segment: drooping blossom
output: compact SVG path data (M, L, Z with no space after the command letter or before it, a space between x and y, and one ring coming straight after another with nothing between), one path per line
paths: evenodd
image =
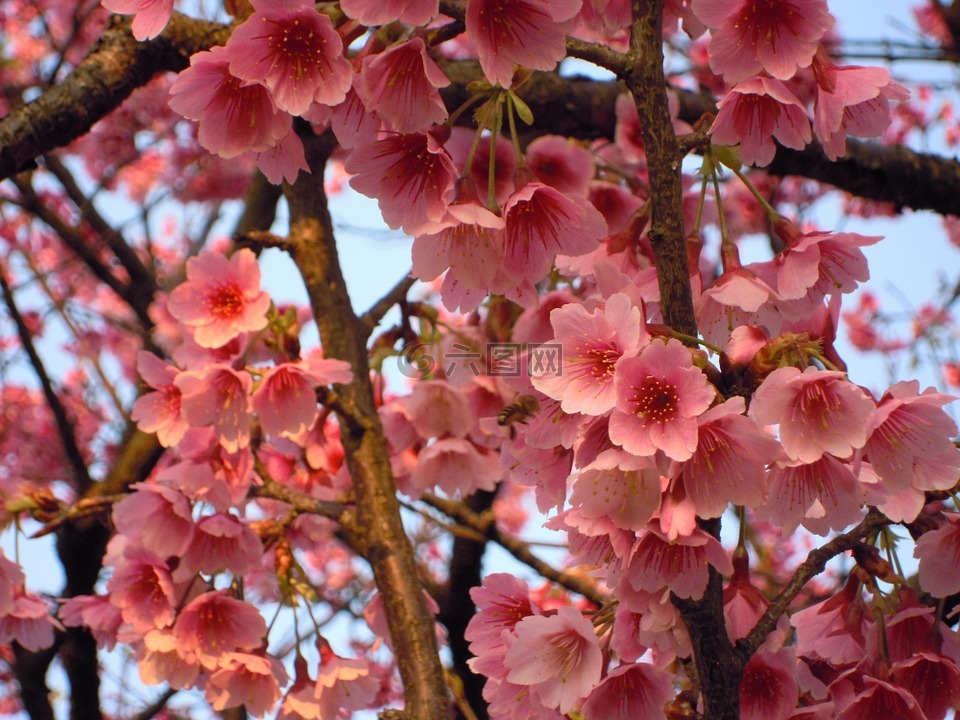
M730 504L755 507L763 503L767 488L766 465L773 461L779 447L773 437L761 430L753 420L744 416L745 406L743 398L733 397L720 405L709 409L697 419L698 437L695 451L687 461L677 464L671 473L683 486L686 494L696 507L697 515L705 518L720 517Z
M176 377L176 385L182 390L181 411L187 422L196 427L212 426L221 445L230 453L250 445L250 431L252 378L246 371L236 371L227 365L213 364L202 370L182 372Z
M918 702L927 719L945 718L949 708L956 709L960 704L960 670L955 659L944 654L925 651L894 663L891 668L891 679L894 684L908 692Z
M540 613L540 609L530 600L530 590L526 582L508 573L491 573L484 578L481 585L470 589L470 597L479 610L471 618L463 636L470 644L470 652L478 658L492 653L502 655L507 652L501 635L506 631L513 631L516 624L525 617Z
M424 281L433 280L448 269L447 279L453 278L465 288L477 291L484 297L491 292L501 291L520 282L519 278L509 275L502 267L504 248L503 220L493 215L491 219L484 218L477 222L458 222L435 233L421 234L415 238L412 250L413 275ZM451 305L444 296L444 303L449 309Z
M515 65L546 71L552 70L565 55L567 24L580 10L582 0L473 0L467 5L466 24L466 35L476 49L484 74L491 83L510 88Z
M27 650L37 652L53 645L55 630L63 630L61 623L52 616L47 602L34 594L21 590L17 591L11 612L0 617L0 642L6 643L15 642Z
M143 394L135 401L131 410L131 419L137 423L140 430L146 433L156 433L158 442L165 447L173 447L181 440L190 426L181 415L180 406L181 393L174 380L180 369L163 361L152 353L142 350L138 355L137 364L138 373L145 383L156 391Z
M872 621L863 603L861 582L851 574L840 592L825 600L794 613L791 617L791 624L796 628L797 636L796 648L798 655L810 658L820 658L834 665L842 665L860 662L865 656L865 636Z
M539 181L556 189L563 193L586 196L590 188L596 169L594 158L588 150L570 139L554 135L547 135L536 138L527 148L525 158L527 165Z
M255 153L257 167L270 182L278 186L284 181L293 184L296 180L300 171L311 173L310 168L306 161L305 152L302 142L296 132L292 130L273 146L265 150Z
M503 474L497 454L479 448L464 438L448 437L433 442L420 452L417 458L417 464L411 475L412 490L418 496L424 491L439 488L449 495L469 496L478 490L493 490Z
M355 89L366 107L376 108L377 113L387 124L390 129L403 134L427 130L433 124L443 122L447 116L447 109L437 89L451 84L449 80L440 68L427 53L426 46L422 38L414 37L379 53L366 56L362 63L359 83Z
M610 411L616 403L616 390L614 384L615 369L621 358L635 356L650 339L644 327L640 311L625 293L617 293L608 298L604 305L589 312L581 303L570 303L551 312L550 319L555 338L562 346L562 373L533 374L532 382L534 387L549 396L560 401L563 412L602 415Z
M576 255L590 252L607 232L606 222L601 214L584 198L566 195L540 182L531 182L523 186L509 197L503 208L505 224L505 243L504 266L506 270L532 282L538 282L546 275L557 254Z
M197 523L193 537L183 555L181 564L178 568L179 574L191 578L197 571L211 574L226 570L237 576L242 576L259 565L264 550L258 536L249 526L234 516L223 513L218 513L201 518Z
M140 546L163 558L180 555L191 539L194 529L191 507L186 497L178 490L161 485L140 483L132 486L133 492L113 506L113 522L118 532ZM150 522L144 523L143 518L150 518Z
M341 0L340 7L346 15L357 20L364 25L382 25L397 21L410 25L425 25L439 13L439 0Z
M700 529L695 529L691 535L678 537L672 543L656 528L652 527L640 534L624 577L635 590L655 592L668 588L679 597L700 599L707 588L709 566L713 566L721 573L728 574L732 572L731 560L719 541Z
M690 353L679 341L672 339L667 343L656 341L647 346L639 356L622 359L618 365L616 378L617 402L609 423L610 440L636 455L649 456L661 449L670 459L681 461L688 459L697 448L697 417L709 407L715 396L715 391L701 371L694 367Z
M333 106L343 101L353 81L352 67L343 54L343 44L329 17L316 11L314 3L309 0L251 0L255 12L232 32L226 46L230 57L229 72L247 83L260 83L268 89L277 108L295 115L304 114L314 102Z
M556 709L566 714L600 682L602 667L602 653L592 624L573 607L560 607L554 616L530 615L519 621L514 628L516 639L505 655L504 663L509 670L506 679L513 684L533 686L543 706Z
M380 689L380 679L371 672L371 664L367 661L342 657L323 647L321 651L321 661L314 690L314 697L318 700L319 710L318 720L336 717L345 713L350 714L369 707L373 704Z
M890 101L905 101L909 96L909 91L898 83L892 81L888 70L881 67L835 66L821 49L814 63L814 68L817 80L817 95L814 107L814 132L820 141L826 155L833 161L846 154L846 138L848 134L864 138L880 137L890 124Z
M780 332L783 319L780 298L777 292L755 272L756 268L752 266L729 269L722 274L719 279L703 292L697 302L696 311L698 326L704 338L711 343L723 347L727 345L733 332L739 327L746 326L764 329L771 336L775 336Z
M260 647L266 634L266 624L262 616L252 605L229 596L219 591L208 591L195 598L180 611L174 626L174 634L180 652L195 653L200 664L211 670L217 668L223 659L224 653L239 650L250 650Z
M863 688L844 706L838 706L835 720L875 720L882 717L900 720L928 720L915 697L902 688L885 681L864 674L863 679Z
M653 459L648 457L637 457L616 449L604 451L593 463L583 468L575 477L570 498L570 505L577 508L584 518L608 517L617 527L628 530L639 530L645 527L661 506L661 473Z
M693 0L692 8L697 17L712 30L708 51L711 69L732 84L764 71L775 78L787 80L794 76L798 69L808 67L812 61L820 40L834 23L825 0L778 0L774 2L751 0Z
M222 46L214 46L211 50L197 53L190 57L190 67L180 73L170 89L170 107L183 116L199 123L198 140L205 149L228 160L247 152L261 152L274 146L290 132L292 120L290 115L277 109L267 88L257 83L247 83L231 74L229 69L232 53Z
M191 329L196 343L202 348L217 348L226 344L243 332L257 331L266 326L271 297L260 288L260 270L254 253L245 247L229 258L219 253L208 251L188 260L186 266L187 280L174 289L168 301L168 309L175 318Z
M421 437L427 439L448 436L465 437L475 422L465 395L446 380L426 380L417 382L406 405L406 413L413 427Z
M8 614L13 611L14 607L15 595L17 589L23 586L25 578L22 570L18 564L6 558L2 550L0 550L0 615Z
M956 482L957 470L960 465L960 451L951 440L957 433L957 425L941 407L955 398L936 392L932 387L919 394L919 381L899 381L884 394L868 427L869 437L863 449L873 469L886 485L897 490L913 487L922 490L949 489Z
M138 670L141 681L146 685L168 684L172 688L180 689L193 687L197 680L201 670L194 653L181 648L171 628L151 630L143 638L143 644L138 655Z
M584 720L639 720L645 718L658 718L664 716L664 706L675 694L671 675L649 663L624 663L608 673L604 679L593 691L580 709Z
M867 423L877 408L859 387L844 379L844 373L809 367L802 372L796 367L785 367L774 371L763 382L753 396L750 413L759 423L780 426L780 439L789 458L810 464L827 452L841 458L847 457L856 449L863 447L867 439Z
M102 6L110 12L122 14L134 14L131 29L134 36L139 41L150 40L160 34L166 26L172 14L174 4L174 0L101 0Z
M441 143L430 133L388 134L374 142L356 147L345 165L346 171L354 175L349 184L360 193L377 199L384 221L393 229L401 228L410 235L434 233L453 223L444 221L448 206L453 197L456 168Z
M793 533L800 524L813 533L824 536L831 530L839 531L860 519L860 508L866 497L866 489L853 473L851 467L829 454L824 454L814 461L805 461L782 459L772 465L768 476L769 494L764 505L757 510L758 517L769 520L780 527L785 537Z
M287 683L288 677L282 662L269 655L260 655L247 653L229 652L224 655L218 669L210 675L206 684L205 695L213 710L218 711L242 705L251 716L262 717L272 710L281 697L281 687Z
M305 361L278 364L265 372L257 389L251 397L252 408L258 414L262 430L271 437L292 437L304 432L313 424L318 412L316 388L334 383L345 383L350 381L353 375L347 362L333 359L312 358Z
M119 608L124 622L130 624L139 632L145 633L151 629L167 627L173 623L179 599L169 566L164 561L149 551L134 547L125 550L122 564L115 569L113 575L107 584L110 602Z
M913 555L919 559L918 577L921 589L936 597L946 597L960 592L960 515L953 513L943 513L945 521L941 527L924 533L916 542Z
M775 139L784 146L798 150L803 149L812 138L810 124L803 103L781 82L773 78L760 76L738 83L718 104L718 114L710 129L711 139L718 144L740 146L740 156L743 162L763 167L772 161L776 151Z
M93 635L99 648L109 651L114 649L118 640L117 635L123 621L120 609L110 601L109 597L98 595L81 595L63 600L58 613L58 617L66 627L84 627Z
M789 720L798 702L799 692L796 676L797 661L794 650L785 648L775 652L760 650L751 657L743 671L743 677L740 688L740 709L742 720Z

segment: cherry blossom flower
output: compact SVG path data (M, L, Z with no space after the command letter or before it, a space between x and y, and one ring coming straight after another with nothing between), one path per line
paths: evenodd
M93 635L99 648L109 651L115 648L118 641L117 634L123 622L120 608L110 602L109 597L97 595L82 595L63 600L59 610L58 615L64 626L69 627L84 627Z
M841 530L860 519L860 508L866 497L866 489L853 473L849 465L828 454L824 454L818 459L811 461L780 460L772 466L768 477L769 495L764 505L757 510L758 517L769 520L780 527L784 536L792 535L799 523L815 534L825 536L831 530Z
M249 526L232 515L218 513L200 519L196 525L192 540L185 550L177 575L187 578L191 577L198 571L212 574L226 569L235 575L242 576L260 564L263 550L259 537Z
M185 651L181 649L172 629L167 628L160 630L153 630L144 635L142 648L138 660L138 668L141 681L146 685L155 685L166 682L170 687L179 689L193 687L197 680L201 670L194 653Z
M466 396L446 380L427 380L418 382L412 392L406 406L406 412L410 422L420 436L426 439L446 436L465 437L475 422Z
M467 5L466 28L467 37L476 48L483 72L491 83L507 87L511 85L515 65L546 71L552 70L565 54L566 21L571 20L580 10L582 0L473 0Z
M763 71L780 80L787 80L794 76L798 69L808 67L812 61L820 40L833 24L833 18L829 11L825 0L779 0L772 2L749 0L692 0L692 10L703 23L712 29L709 51L711 69L730 83L735 83Z
M573 482L570 504L578 509L583 518L608 517L617 527L629 530L639 530L645 527L660 507L661 501L661 473L652 458L633 456L620 450L612 449L603 453L592 463L581 470Z
M743 670L743 677L740 688L740 708L742 720L787 720L792 716L798 700L799 692L796 677L797 661L793 649L783 649L776 653L760 650L753 655Z
M679 341L672 339L666 343L654 340L638 357L623 358L619 363L616 376L617 402L609 423L610 439L630 453L643 456L653 455L658 449L672 459L682 461L691 457L697 446L697 417L709 407L715 396L715 391L701 371L694 367L690 353Z
M955 660L943 654L930 652L922 652L891 665L891 678L892 683L908 692L918 703L927 719L944 718L949 708L956 708L960 703L960 671Z
M501 266L504 253L503 220L494 216L495 220L488 221L485 217L478 222L459 222L436 233L418 235L414 241L412 252L414 275L424 281L432 280L449 268L448 278L453 278L465 288L481 291L484 296L495 289L502 289L519 283L520 279L506 273ZM450 306L444 297L445 305Z
M250 445L250 430L252 377L244 371L237 372L227 365L213 364L202 370L181 372L176 379L176 385L181 389L181 412L189 424L199 427L212 426L221 445L231 453Z
M317 11L311 0L251 0L255 13L234 30L227 43L230 73L246 83L262 83L270 92L277 109L296 115L304 114L314 102L333 106L343 101L353 81L352 67L343 55L342 41L328 16Z
M321 661L313 694L319 705L319 719L334 718L345 713L352 713L369 707L373 704L380 689L380 679L371 673L371 664L363 660L341 657L324 647L321 651Z
M34 652L51 647L54 642L54 631L64 629L60 622L52 616L46 601L21 589L15 595L12 612L0 617L0 642L6 643L15 642L27 650Z
M909 97L909 91L898 83L891 81L888 70L878 67L845 66L835 67L822 49L813 65L817 78L817 94L814 110L814 132L820 140L826 155L833 161L846 154L846 135L851 134L858 137L880 137L890 124L890 101L903 101Z
M354 174L349 183L358 192L377 199L384 221L393 229L401 228L410 235L434 233L453 223L445 220L448 206L452 199L457 172L452 160L437 139L431 133L414 133L405 135L389 134L373 143L356 147L345 165L346 171Z
M166 363L152 353L142 351L138 354L137 371L149 387L153 388L156 392L145 393L134 402L131 412L131 419L137 423L140 430L146 433L156 433L158 442L165 447L172 447L179 443L190 426L183 418L180 411L181 392L173 382L180 369Z
M836 714L836 720L874 720L880 717L896 718L900 720L927 720L926 716L915 698L907 691L888 682L868 676L863 676L863 689L842 709Z
M921 589L937 597L946 597L960 592L960 515L953 513L943 513L945 521L941 527L924 533L916 542L913 555L919 559L918 577Z
M907 489L912 486L922 490L948 489L956 482L957 470L960 465L960 451L951 440L957 433L957 425L941 407L955 398L936 392L932 387L919 394L919 381L904 381L894 385L884 394L868 427L869 437L863 449L873 469L886 485L895 490Z
M439 0L341 0L341 8L346 15L357 20L364 25L382 25L397 21L410 25L425 25L439 13Z
M525 158L527 165L539 181L567 194L586 196L591 186L591 181L596 171L593 155L586 149L573 141L563 137L554 135L546 135L537 138L527 147Z
M318 413L316 387L337 383L347 383L354 377L348 363L334 359L312 358L307 361L278 364L265 372L257 389L251 397L252 408L259 416L262 430L268 435L274 437L294 437L306 431L314 422Z
M123 621L133 626L138 632L145 633L149 630L168 626L173 623L179 599L170 570L165 562L149 551L137 548L128 548L124 553L124 562L116 568L107 585L110 601L120 609Z
M546 275L557 254L577 255L586 253L596 248L598 241L607 234L606 223L602 216L586 199L567 195L539 182L532 182L525 185L510 196L504 206L505 234L504 266L506 270L532 282L538 282Z
M746 80L736 85L718 104L719 112L709 131L714 143L726 145L740 145L740 156L743 162L763 167L772 161L776 151L775 139L785 146L794 149L803 149L812 138L809 120L803 105L783 83L775 79L761 76Z
M168 304L169 311L182 323L191 329L196 343L203 348L219 348L244 332L261 330L267 323L266 315L270 305L270 297L260 289L260 270L254 253L245 247L229 258L210 250L188 260L186 267L187 281L178 286L171 294Z
M271 148L255 153L257 167L270 182L276 185L281 184L284 180L291 184L295 182L300 171L311 172L306 160L303 144L296 132L292 130Z
M716 539L698 528L691 535L677 538L671 542L657 529L650 528L640 535L629 563L625 577L634 589L655 592L668 588L679 597L697 599L702 597L707 585L709 565L714 566L719 572L727 574L732 573L732 563L727 553Z
M539 609L530 599L529 588L526 582L507 573L491 573L484 578L481 586L470 588L470 596L479 610L470 620L463 636L470 644L470 652L477 657L492 654L504 655L506 651L502 636L505 631L512 632L516 624L525 617L540 613Z
M479 449L472 443L462 438L448 437L433 442L420 452L410 479L414 493L418 496L424 491L435 488L439 488L449 495L458 495L465 497L479 490L493 490L503 474L497 454Z
M183 608L176 620L173 631L180 652L195 653L199 663L209 670L216 669L224 658L224 653L242 649L248 650L260 647L266 634L266 624L259 612L252 606L218 591L209 591L198 596Z
M811 464L826 452L841 458L848 457L854 449L863 447L867 439L867 424L876 409L874 404L859 387L844 379L844 373L808 367L803 373L796 367L785 367L772 372L753 395L750 413L761 424L779 424L781 441L788 456L792 459Z
M625 663L612 670L594 690L583 704L581 711L584 720L637 720L641 718L657 718L664 714L664 705L676 695L670 674L648 663Z
M19 565L5 557L4 553L0 549L0 615L8 614L14 611L15 596L17 589L23 586L25 580L23 572Z
M570 303L551 312L550 318L556 340L561 344L563 373L534 374L532 381L534 387L549 396L560 401L563 412L602 415L610 411L616 404L616 390L614 384L615 369L621 358L635 356L649 340L640 312L625 293L617 293L590 314L581 303Z
M374 109L366 108L355 88L359 83L359 76L355 76L354 87L348 92L345 100L333 108L331 112L330 125L340 146L345 149L349 150L361 145L374 142L382 126L382 122Z
M179 74L170 89L170 107L185 117L199 122L198 140L205 149L227 160L247 152L260 152L274 146L290 132L292 121L290 115L277 109L267 88L257 83L248 84L231 74L228 67L234 55L224 47L215 45L212 50L196 53L190 57L190 67Z
M134 36L138 41L150 40L161 33L169 21L173 10L174 0L101 0L102 6L110 12L124 14L135 14L131 27Z
M243 705L247 712L256 717L263 717L274 707L281 696L281 686L286 684L288 677L283 664L273 656L231 652L225 654L218 669L208 678L205 690L205 695L213 710L219 711L232 707Z
M696 308L698 326L704 338L715 345L726 346L734 330L743 325L765 329L770 336L775 336L781 331L783 307L777 292L755 272L755 266L729 269L699 297Z
M178 490L160 485L139 483L132 486L134 492L113 505L113 522L119 533L161 558L180 556L191 540L194 529L191 507L185 496ZM150 518L150 523L144 523L142 518Z
M791 623L796 629L797 635L796 650L799 656L823 659L835 665L859 663L865 655L865 636L872 622L862 600L861 583L852 575L839 593L821 602L794 613L791 617Z
M434 123L441 123L447 118L447 109L437 89L451 84L449 79L427 53L423 38L415 37L379 53L365 57L362 63L359 83L355 89L366 107L376 108L377 115L387 122L389 128L401 133L409 133L426 130Z
M515 626L516 640L506 653L504 663L509 670L506 678L510 683L532 686L544 707L555 708L566 714L600 682L602 667L602 653L591 623L574 608L561 606L554 616L531 615L519 621Z
M709 409L698 418L698 441L693 455L686 461L675 466L670 475L682 483L686 494L694 504L698 515L705 518L720 517L730 503L754 508L764 502L767 486L766 467L776 456L779 446L773 437L762 431L753 420L744 416L745 406L743 398L734 397L720 405Z

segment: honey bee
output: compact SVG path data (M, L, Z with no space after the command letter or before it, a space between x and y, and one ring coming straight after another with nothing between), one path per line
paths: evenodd
M497 416L497 422L499 426L509 428L511 440L516 438L516 430L514 426L517 423L524 424L540 410L540 404L535 396L527 394L522 394L517 396L515 400L504 408Z

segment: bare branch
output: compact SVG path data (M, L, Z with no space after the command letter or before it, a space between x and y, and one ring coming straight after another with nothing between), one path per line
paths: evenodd
M407 293L417 280L408 273L389 291L363 314L359 319L365 331L368 338L387 312L395 305L405 300Z

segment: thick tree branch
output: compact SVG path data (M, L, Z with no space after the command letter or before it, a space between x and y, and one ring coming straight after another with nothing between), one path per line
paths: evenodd
M448 693L437 651L434 623L423 595L413 551L402 524L388 450L378 416L369 371L364 329L353 311L342 274L323 185L323 169L335 142L329 132L318 138L308 127L301 135L312 174L301 176L295 185L284 187L290 209L291 253L305 283L326 356L348 361L354 371L354 381L334 387L343 407L355 424L343 422L342 441L356 497L357 525L364 554L370 564L381 595L403 685L406 707L403 714L413 720L447 720L450 716Z
M100 119L115 109L137 88L145 84L159 72L180 71L186 67L192 54L226 42L230 32L230 26L193 19L175 12L164 31L151 42L139 42L131 34L129 17L114 16L91 52L63 82L45 92L35 100L15 109L0 122L0 181L32 166L34 159L82 136Z

